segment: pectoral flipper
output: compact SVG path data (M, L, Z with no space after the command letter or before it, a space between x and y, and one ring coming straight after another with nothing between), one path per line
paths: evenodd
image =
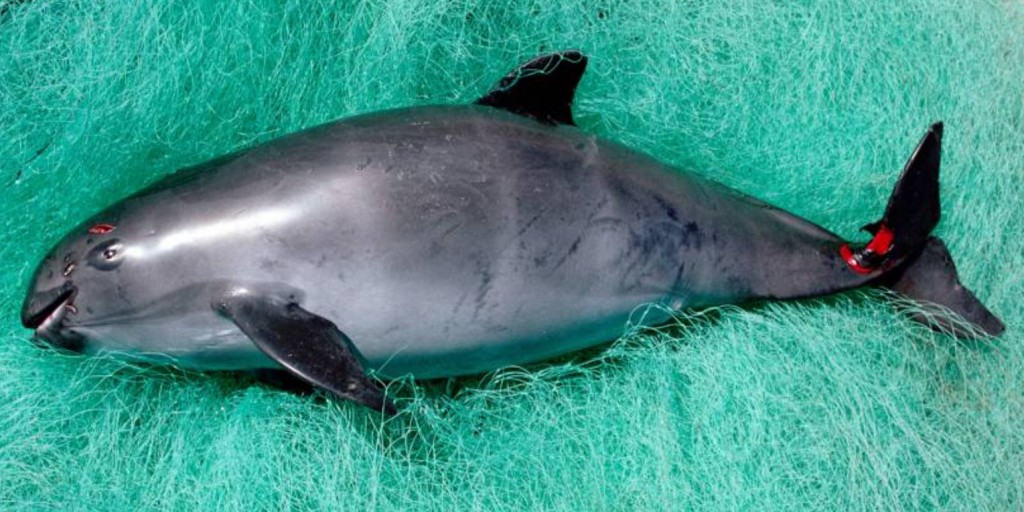
M216 310L234 322L239 328L257 347L289 373L302 380L340 397L392 415L398 411L377 384L366 374L361 357L350 339L331 321L305 310L297 303L285 299L242 292L234 292L214 302Z

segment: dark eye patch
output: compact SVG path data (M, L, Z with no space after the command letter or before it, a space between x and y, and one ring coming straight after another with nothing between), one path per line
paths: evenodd
M88 258L88 264L93 267L102 270L111 270L118 267L124 259L124 247L119 239L112 239L103 242L95 246L90 252Z

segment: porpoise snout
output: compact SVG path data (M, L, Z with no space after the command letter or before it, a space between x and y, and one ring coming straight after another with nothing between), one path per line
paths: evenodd
M27 296L21 312L21 320L24 327L35 330L35 338L52 346L78 352L82 347L81 341L72 337L66 336L61 333L62 323L70 308L74 307L72 303L77 293L77 288L70 280L58 287L42 290L32 289Z
M21 313L21 320L24 327L31 329L37 329L45 320L53 315L57 309L63 307L78 290L71 281L69 281L58 287L44 290L31 290L26 298Z

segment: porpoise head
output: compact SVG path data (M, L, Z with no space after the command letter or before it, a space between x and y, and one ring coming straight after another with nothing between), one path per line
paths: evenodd
M89 340L78 328L115 315L130 298L125 296L125 290L121 283L121 270L128 262L128 247L132 238L131 227L121 226L108 212L103 221L85 223L69 232L45 257L36 270L21 311L21 321L26 328L34 329L37 340L63 349L79 352L86 350Z
M79 353L112 353L129 358L162 362L172 359L184 366L226 368L247 367L266 360L231 322L219 316L213 306L213 299L240 289L297 298L304 297L302 291L262 274L263 282L249 282L238 277L252 275L251 267L238 262L245 249L234 250L236 240L250 239L261 232L257 228L288 218L273 207L195 224L186 210L175 208L168 195L134 196L105 210L73 229L48 252L34 273L21 313L22 325L35 331L35 342ZM232 248L229 254L219 257L225 247Z

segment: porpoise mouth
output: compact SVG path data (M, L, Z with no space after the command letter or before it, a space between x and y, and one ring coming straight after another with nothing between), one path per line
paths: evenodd
M26 306L22 312L22 322L25 327L31 329L37 329L57 314L65 306L70 303L77 291L76 287L69 283L56 289L38 293ZM35 307L39 303L43 304L42 308Z
M34 298L31 304L40 303L44 304L42 308L35 309L27 307L22 313L22 322L25 327L35 330L35 340L44 342L53 346L77 352L83 348L80 340L73 336L65 336L60 332L64 318L73 307L72 303L77 293L77 288L69 283L51 292L45 292ZM49 301L45 300L48 296L52 297Z

